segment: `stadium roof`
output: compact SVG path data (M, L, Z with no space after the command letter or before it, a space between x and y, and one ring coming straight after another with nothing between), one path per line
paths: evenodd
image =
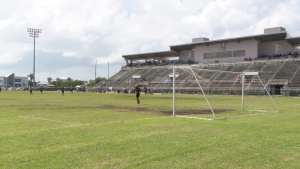
M300 40L299 37L297 40L292 38L286 38L288 34L286 31L282 31L282 32L275 33L263 34L247 36L231 38L226 39L212 40L201 42L185 44L176 45L170 46L170 49L173 51L177 52L177 53L182 50L189 50L194 49L195 45L196 46L206 45L207 46L211 44L216 44L230 42L235 42L239 43L240 41L249 40L259 40L262 42L272 41L283 40L289 39L291 42L289 43L293 44L294 41Z
M285 39L292 45L296 45L300 46L300 37L289 37Z
M124 55L121 57L128 59L134 59L138 60L147 59L151 59L157 57L161 58L162 57L170 56L174 56L178 57L180 55L176 52L172 51L162 51L160 52L144 53L136 54Z

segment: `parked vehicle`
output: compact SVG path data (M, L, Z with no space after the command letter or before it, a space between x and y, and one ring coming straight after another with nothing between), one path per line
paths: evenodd
M6 90L10 91L15 91L17 89L15 87L11 87Z

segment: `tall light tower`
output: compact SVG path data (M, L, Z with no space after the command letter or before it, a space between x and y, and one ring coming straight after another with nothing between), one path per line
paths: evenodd
M33 89L35 85L35 83L34 85L35 81L35 38L39 38L39 34L42 33L42 29L27 28L27 32L29 32L29 37L33 37L34 39L34 50L33 65Z
M94 84L96 89L96 71L97 63L97 59L95 62L95 79ZM97 89L96 90L97 92Z

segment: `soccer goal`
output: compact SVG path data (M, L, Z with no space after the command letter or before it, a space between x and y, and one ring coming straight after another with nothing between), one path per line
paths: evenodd
M199 67L185 66L179 66L177 67L173 67L172 82L173 80L173 116L191 118L211 120L225 118L245 116L255 115L269 113L276 113L279 111L278 107L269 92L267 83L259 77L259 73L254 71L236 72L230 71L226 71L227 68L223 66L217 67L209 67L204 69Z

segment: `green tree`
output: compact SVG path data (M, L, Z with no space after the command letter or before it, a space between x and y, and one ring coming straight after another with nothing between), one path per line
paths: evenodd
M30 81L33 81L33 74L31 73L28 75L27 75L30 79Z
M96 86L101 85L102 85L102 82L107 79L104 77L98 77L94 80L90 79L89 82L88 86L91 87L95 86L96 85ZM96 81L96 84L95 83Z
M53 78L49 77L47 79L48 83L51 83L52 79Z
M64 81L58 78L55 79L57 80L51 81L50 85L51 84L52 84L56 87L58 88L63 87L74 87L78 85L84 85L85 82L81 80L72 80L69 76L66 81Z
M99 82L103 81L107 79L104 77L97 77L96 80L96 84L101 83Z
M30 79L28 82L28 86L34 86L32 85L33 83L33 74L31 73L28 75L27 75Z

